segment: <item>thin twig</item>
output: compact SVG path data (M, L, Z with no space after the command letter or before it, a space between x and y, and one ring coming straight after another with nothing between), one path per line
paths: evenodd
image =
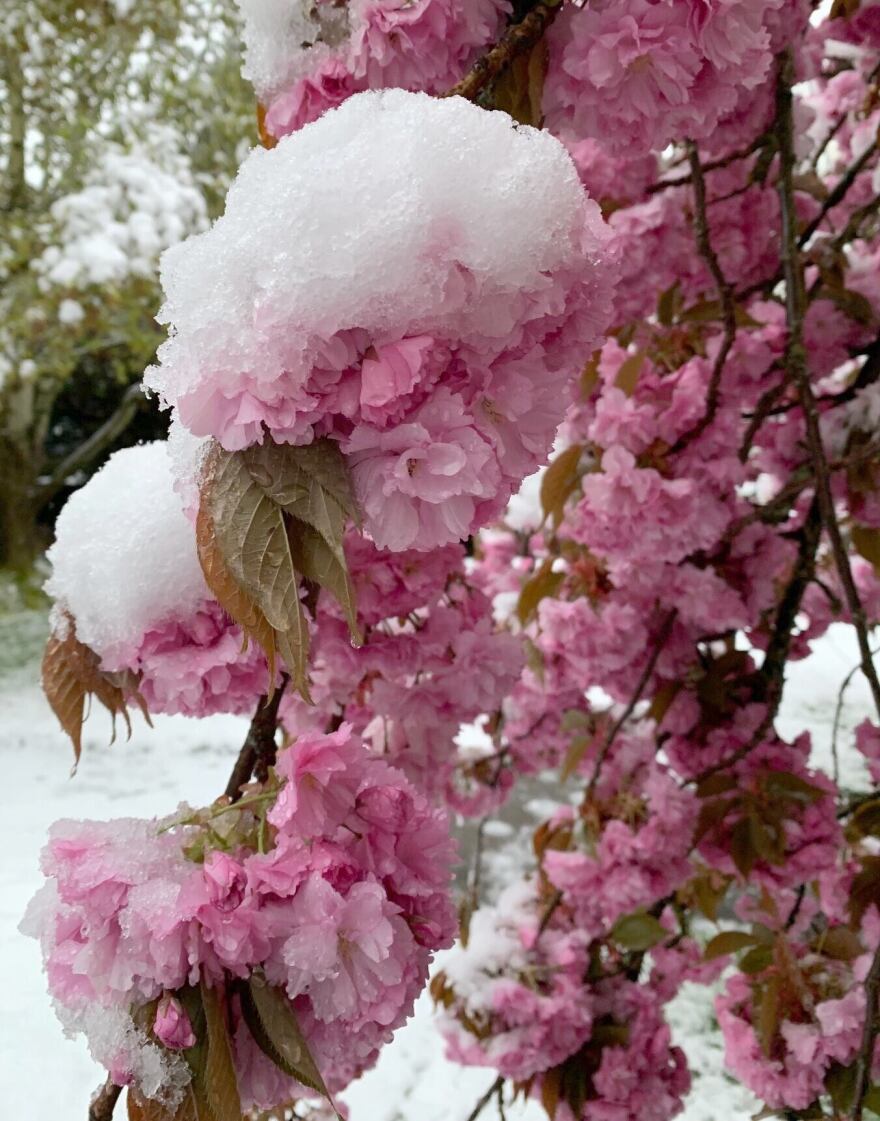
M276 747L277 714L284 691L290 678L284 673L271 698L264 695L260 697L245 740L236 762L224 793L233 803L241 799L243 786L248 783L256 769L258 781L265 781L269 767L274 762Z
M697 147L693 141L687 140L687 147L694 198L694 230L699 252L706 264L717 288L721 304L723 328L723 337L711 371L703 417L678 439L672 449L674 454L695 439L712 423L718 408L720 396L720 385L726 361L734 344L736 333L736 307L733 287L726 277L712 243L708 220L705 182Z
M837 698L833 722L831 748L833 763L833 777L835 786L839 786L839 763L837 743L842 712L846 692L855 674L861 670L861 661L848 672L841 684ZM875 657L880 651L880 647L871 652Z
M128 387L114 413L81 444L72 451L54 470L51 476L36 487L35 501L39 509L43 507L66 485L68 479L77 472L87 467L127 429L137 413L147 405L148 401L139 382Z
M653 673L661 653L669 637L678 609L674 609L667 614L656 640L650 657L641 675L634 692L624 710L612 726L606 736L597 756L595 765L584 795L584 802L589 800L597 784L601 769L620 730L632 714L642 695Z
M877 1037L877 1004L880 987L880 944L874 953L870 969L864 983L865 1001L865 1018L861 1043L856 1064L856 1076L852 1104L849 1116L851 1121L861 1121L863 1113L865 1098L869 1089L875 1042Z
M815 216L806 226L797 240L798 247L803 248L817 230L828 213L844 199L858 176L865 167L877 150L876 143L872 143L865 150L847 169L822 204L819 211Z
M748 740L728 756L685 781L682 785L698 784L736 764L760 744L774 721L782 698L785 668L791 643L791 634L803 596L815 570L815 560L821 533L821 521L817 499L814 497L799 536L799 550L792 577L779 604L770 641L756 682L759 699L765 702L767 707L764 716Z
M90 1104L88 1114L88 1121L111 1121L115 1106L122 1092L122 1087L115 1084L109 1077L106 1082L97 1090Z
M777 127L780 157L779 191L782 219L782 254L786 293L786 312L788 332L785 355L786 367L798 389L803 409L808 447L813 461L820 510L860 649L862 670L869 684L877 711L880 716L880 682L871 656L866 615L853 577L846 546L843 540L836 514L831 484L829 465L822 441L819 414L810 379L803 337L803 326L806 309L803 268L798 244L793 181L795 164L791 85L795 76L791 53L787 50L782 56L777 87Z
M535 5L520 22L509 25L501 39L485 54L478 59L468 74L441 96L460 96L472 101L519 56L527 52L541 39L561 8L561 0L546 0Z
M504 1079L500 1074L477 1102L468 1117L466 1121L476 1121L477 1118L503 1085Z

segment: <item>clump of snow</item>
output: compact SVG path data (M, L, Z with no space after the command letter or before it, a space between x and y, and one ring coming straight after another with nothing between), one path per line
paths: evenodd
M74 300L70 299L63 299L59 305L58 314L59 322L65 325L74 325L80 322L85 316L85 312L81 304Z
M57 239L33 263L45 291L54 286L81 289L91 284L117 284L132 276L151 277L156 273L158 259L163 250L207 225L206 205L185 156L175 149L174 137L157 136L150 148L140 145L128 150L115 146L107 149L87 176L82 188L55 201L50 211L57 228Z
M229 192L225 213L210 230L168 250L161 260L161 276L166 298L159 320L171 325L171 336L160 349L161 365L148 371L145 381L172 405L193 394L199 409L220 412L219 395L235 398L245 384L256 400L265 400L274 381L295 371L303 383L315 365L324 366L341 333L357 328L377 342L427 334L450 339L468 335L503 340L512 328L506 310L519 291L544 291L556 270L584 269L585 198L574 167L562 144L545 132L513 126L508 114L486 112L459 98L443 100L397 90L363 92L269 150L253 150ZM197 391L210 382L212 401ZM198 418L189 417L189 426L199 432ZM309 403L291 402L302 412Z
M297 76L307 60L312 67L318 59L317 51L322 57L328 53L328 47L346 35L348 20L346 6L302 0L236 0L244 22L243 34L245 51L242 73L253 85L259 96L266 97Z
M172 468L166 443L158 442L117 451L90 481L71 496L56 522L56 541L47 553L53 571L45 587L56 603L56 615L66 611L75 621L77 637L101 656L107 669L126 662L147 631L170 619L188 616L210 598L197 557L194 529L183 510L180 497L174 490Z

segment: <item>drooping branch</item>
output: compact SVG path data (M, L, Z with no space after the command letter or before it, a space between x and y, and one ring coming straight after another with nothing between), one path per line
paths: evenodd
M485 54L478 59L468 74L441 96L459 96L473 101L519 56L529 51L542 37L561 9L562 0L546 0L533 6L520 22L509 25L501 39Z
M754 684L755 699L766 704L765 714L749 739L734 752L687 781L698 784L736 764L760 744L774 722L782 698L785 670L791 643L792 633L804 594L813 576L822 527L818 499L814 497L798 537L798 554L792 575L778 607L771 636L762 665Z
M632 714L641 698L655 669L660 656L669 638L677 612L674 608L666 616L654 644L651 654L632 695L624 710L610 728L599 750L593 771L585 792L584 801L588 801L594 790L600 776L601 769L621 729Z
M234 803L241 798L242 788L255 775L260 782L265 781L270 766L274 763L277 746L275 739L279 706L289 678L285 673L271 697L261 696L242 747L224 793Z
M63 488L70 477L91 464L125 431L138 412L144 407L147 400L140 383L135 383L128 388L114 413L90 436L67 456L54 470L49 478L37 486L35 500L41 509Z
M734 343L736 334L736 308L733 285L726 278L711 239L708 219L705 181L697 147L690 139L687 144L694 198L694 230L699 252L706 264L717 288L722 310L723 337L713 365L707 390L705 410L700 420L675 443L672 452L678 451L702 434L712 422L716 414L720 398L720 384L726 362Z
M854 580L846 546L843 540L835 509L829 464L822 441L818 408L810 380L803 334L806 300L802 259L800 255L793 185L795 168L793 117L791 88L794 78L792 55L787 51L782 57L777 85L777 106L776 123L780 156L779 188L782 222L782 255L786 294L786 312L788 335L785 354L786 369L798 391L804 415L808 448L813 463L820 513L828 536L844 595L857 636L863 673L870 687L876 709L880 716L880 682L871 656L866 615Z

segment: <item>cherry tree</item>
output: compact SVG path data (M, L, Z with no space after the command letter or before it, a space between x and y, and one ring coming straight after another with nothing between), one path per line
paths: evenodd
M86 701L93 696L114 714L254 712L249 733L219 800L148 821L58 822L44 852L45 881L23 925L41 940L51 994L66 1029L81 1032L110 1077L90 1108L97 1121L109 1118L124 1086L131 1118L224 1121L342 1110L336 1094L372 1063L427 981L434 952L448 950L430 982L448 1055L495 1072L473 1118L495 1098L536 1097L558 1121L667 1121L679 1113L691 1076L663 1015L682 983L723 984L716 1004L730 1072L780 1117L860 1119L880 1103L880 855L877 850L880 690L870 639L880 613L880 321L880 4L794 0L604 0L508 5L507 0L319 3L240 0L262 144L246 158L215 225L163 254L165 341L144 383L173 414L170 440L120 452L64 507L50 554L53 627L43 666L45 691L78 756ZM808 733L787 739L777 720L787 670L835 620L852 626L876 713L819 768ZM485 824L531 775L557 772L558 807L534 833L532 862L484 897L480 844L456 908L449 812ZM857 786L838 767L844 750L863 760ZM527 477L541 508L511 500ZM462 745L461 726L479 726L481 748Z

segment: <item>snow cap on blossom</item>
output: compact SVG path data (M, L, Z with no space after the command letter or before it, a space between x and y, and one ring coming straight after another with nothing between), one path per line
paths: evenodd
M175 488L174 456L167 443L159 441L114 452L102 469L68 499L56 523L56 540L47 554L53 570L45 588L55 601L55 631L62 634L72 622L77 639L98 655L101 669L108 672L131 671L139 677L139 691L149 711L204 716L215 712L249 712L266 686L266 662L256 645L242 652L242 636L213 598L204 579L197 555L195 532Z
M351 0L343 5L328 3L293 3L289 0L237 0L244 19L245 61L243 75L251 80L266 109L265 128L278 138L298 129L361 90L396 87L437 94L454 85L481 52L498 38L511 5L505 0Z
M60 822L53 827L42 861L47 881L32 901L22 929L41 940L49 989L68 1028L86 1033L93 1050L120 1084L133 1083L144 1096L175 1103L187 1083L177 1052L192 1045L194 1027L178 995L187 985L223 986L229 976L246 980L257 973L295 1004L297 1020L329 1088L336 1091L371 1065L392 1031L406 1019L425 981L433 950L450 945L457 924L448 888L454 849L444 812L432 808L403 775L369 753L347 724L331 735L305 737L279 753L277 772L282 787L267 813L273 828L267 851L253 850L256 820L243 798L236 827L226 805L222 819L205 810L172 829L154 821ZM233 1000L229 1005L239 1088L244 1108L272 1109L303 1091L258 1051ZM156 999L150 1026L160 1048L138 1028L138 1011ZM211 826L226 830L223 849L212 848L219 834Z
M367 531L380 547L429 549L461 539L499 513L524 476L546 459L570 395L570 384L607 320L610 284L605 264L606 229L563 146L551 136L465 102L393 90L364 93L271 149L251 152L230 191L225 213L205 235L184 242L163 257L162 276L166 299L161 316L171 331L146 379L193 434L214 437L230 452L267 439L301 445L328 436L347 454Z

